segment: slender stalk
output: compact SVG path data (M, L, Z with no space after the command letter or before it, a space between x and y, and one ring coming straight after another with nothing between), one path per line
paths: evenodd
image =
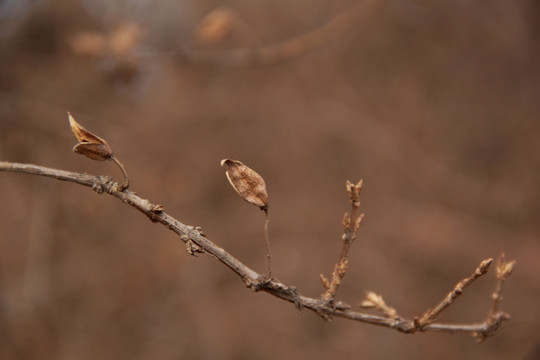
M129 181L127 172L124 166L116 157L112 156L111 155L111 160L114 161L121 170L124 178L124 182L121 186L122 190L124 190L128 189L130 184Z
M385 0L369 0L360 2L335 16L320 27L281 42L253 48L239 48L228 50L215 51L211 50L182 49L176 54L179 60L191 64L207 66L232 67L255 66L265 66L289 60L321 47L339 38L369 17L378 9L384 6Z
M489 259L483 260L472 275L462 280L457 284L455 286L453 290L447 294L447 295L436 307L425 312L420 319L415 323L421 328L428 324L433 323L441 313L453 303L459 296L463 294L464 289L470 285L476 280L483 275L487 273L494 259L490 258Z
M272 263L270 246L269 233L269 217L268 208L264 208L265 213L264 234L265 238L267 253L267 279L271 279L273 270L272 269Z

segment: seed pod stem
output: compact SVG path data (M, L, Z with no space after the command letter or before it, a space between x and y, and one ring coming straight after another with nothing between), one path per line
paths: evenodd
M230 184L242 199L258 207L265 212L265 217L264 232L267 251L267 279L270 280L272 276L271 255L270 249L269 232L268 198L265 181L258 173L241 162L236 160L228 159L221 160L221 166L226 168L226 175Z
M121 170L124 177L124 181L122 185L121 186L122 190L128 189L130 184L129 181L127 172L124 166L117 158L112 155L111 158L111 159Z
M264 228L265 238L267 250L267 278L270 279L272 278L272 270L270 245L269 234L269 217L268 208L264 208L266 209L263 209L265 213L265 221Z

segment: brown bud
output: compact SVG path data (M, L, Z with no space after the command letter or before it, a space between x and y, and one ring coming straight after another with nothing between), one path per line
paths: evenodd
M71 128L74 135L78 142L73 148L74 152L84 155L93 160L103 161L112 159L113 155L112 150L105 140L92 133L76 122L70 113L68 111L68 116Z
M343 220L343 224L345 228L348 228L349 227L351 222L350 215L346 212L344 215Z
M517 261L513 260L508 262L505 260L505 256L506 255L502 254L497 265L496 271L496 275L498 279L503 280L505 279L512 274L514 268Z
M354 184L348 180L346 182L346 189L349 195L350 200L352 205L354 208L358 208L360 204L359 199L360 191L362 190L363 180L361 180L356 184Z
M266 189L266 185L264 179L256 172L239 161L228 159L221 160L221 166L226 168L226 175L230 183L237 193L246 201L254 205L267 212L268 208L268 197Z
M320 279L323 285L327 290L330 289L330 283L328 279L322 274L320 274Z

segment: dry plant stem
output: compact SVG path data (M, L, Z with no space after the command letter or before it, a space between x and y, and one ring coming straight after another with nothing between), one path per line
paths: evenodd
M491 321L475 324L452 324L436 323L428 324L421 328L414 327L412 320L401 318L392 319L353 311L350 306L341 302L330 304L319 299L307 297L299 294L294 286L288 286L275 279L267 279L241 262L223 249L208 239L198 227L186 225L164 212L162 206L154 204L128 190L121 191L119 185L106 176L98 176L55 169L35 165L6 162L0 161L0 171L24 173L49 177L90 187L99 194L106 193L115 197L146 215L152 222L159 222L178 235L181 240L199 250L207 253L222 263L239 276L246 285L254 291L263 291L294 304L298 310L306 308L326 318L337 317L389 328L406 333L414 333L418 331L433 331L458 332L476 334L493 335L509 317L505 314L499 312L497 317Z
M122 189L124 190L129 188L129 181L127 172L124 166L116 157L112 156L111 155L111 160L114 161L121 170L124 178L124 182L122 185Z
M357 184L353 184L347 181L347 191L349 195L352 209L351 210L351 215L345 214L344 223L345 230L343 236L343 245L340 257L336 265L335 265L331 280L329 281L321 274L321 278L326 289L325 293L321 296L323 300L328 303L332 303L342 279L346 274L348 263L347 257L351 244L355 239L364 215L364 213L357 217L356 213L359 207L359 196L362 186L362 179Z
M271 256L270 244L269 235L269 217L268 208L266 208L262 210L264 210L265 214L264 233L266 245L267 255L267 279L271 279L273 270L272 271Z
M486 322L489 324L494 324L509 319L509 315L499 311L499 306L503 296L503 286L507 277L510 276L515 266L515 262L514 260L507 262L505 260L505 255L502 254L498 262L496 269L497 285L491 296L492 298L492 305ZM478 342L482 342L489 336L495 333L478 333L474 334ZM498 328L493 331L496 331L500 328Z
M495 318L498 313L499 305L503 297L503 286L506 279L511 274L513 270L515 265L515 261L505 262L505 254L502 254L498 262L496 272L497 270L497 286L495 290L492 295L492 306L490 312L490 317Z
M490 258L490 259L483 260L472 275L460 281L454 288L436 307L425 312L420 319L416 320L415 321L417 327L422 328L429 324L433 323L442 312L447 308L463 293L464 289L473 283L478 278L487 273L494 259Z
M364 0L339 14L318 28L287 40L283 42L264 46L257 48L243 48L221 51L181 50L178 54L179 59L184 62L197 65L229 67L256 66L266 66L291 59L318 48L340 37L353 28L356 24L360 24L384 4L385 0Z

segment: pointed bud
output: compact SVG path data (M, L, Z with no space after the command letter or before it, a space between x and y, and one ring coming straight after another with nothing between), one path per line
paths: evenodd
M359 229L365 215L363 214L364 213L360 214L360 216L358 216L355 222L354 232L355 231L356 233Z
M320 274L320 279L324 288L328 290L330 287L330 283L328 279L322 274Z
M505 279L512 274L514 268L517 261L513 260L508 262L505 260L505 256L506 255L502 254L497 265L496 271L496 275L498 279L503 280Z
M343 221L343 227L344 225L345 229L348 229L350 226L351 220L349 214L347 212L344 214Z

